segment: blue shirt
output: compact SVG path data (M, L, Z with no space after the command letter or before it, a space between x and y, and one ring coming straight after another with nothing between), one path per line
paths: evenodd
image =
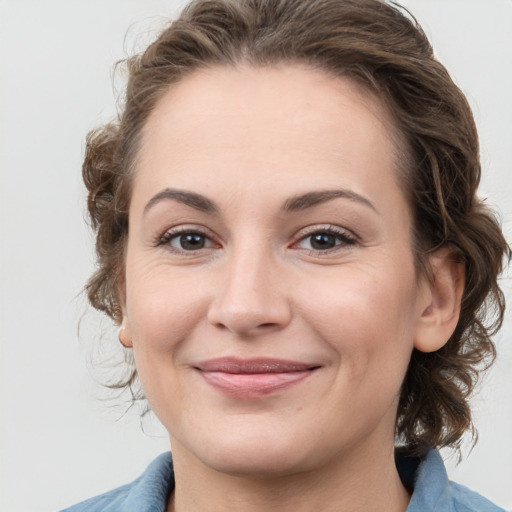
M507 512L480 495L463 486L449 481L443 461L437 451L431 449L423 459L410 457L397 452L396 464L401 478L405 485L412 490L412 496L406 512ZM159 456L152 462L141 476L131 483L77 504L60 512L165 512L169 495L174 488L174 475L171 454L167 452Z

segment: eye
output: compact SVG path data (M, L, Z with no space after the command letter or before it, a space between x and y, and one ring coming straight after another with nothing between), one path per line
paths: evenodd
M165 233L159 240L158 245L165 245L176 251L185 251L187 252L196 251L207 248L214 247L215 245L211 239L206 234L199 231L189 230L172 230Z
M357 243L357 238L352 234L344 230L333 227L330 227L325 229L317 229L303 236L295 245L297 248L304 249L320 253L335 250L339 247L343 247L349 245L353 245Z

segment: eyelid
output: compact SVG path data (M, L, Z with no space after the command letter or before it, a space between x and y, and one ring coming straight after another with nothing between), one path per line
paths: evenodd
M288 247L297 250L305 250L310 252L315 255L320 255L334 252L340 249L360 243L359 237L352 231L346 228L331 224L317 225L305 226L293 237L292 241ZM216 235L209 229L204 226L195 224L184 224L167 228L163 233L156 236L154 242L154 246L159 246L176 253L187 253L189 256L200 251L223 247ZM195 233L205 237L209 241L211 245L195 250L187 250L181 249L171 246L170 242L175 238L187 233ZM341 242L333 247L324 250L318 249L309 249L297 247L297 245L308 237L318 233L334 235Z
M331 224L327 224L323 225L313 225L305 227L295 235L290 248L292 248L307 238L317 233L328 234L336 236L340 239L342 239L342 243L338 244L330 249L320 250L311 249L310 252L317 255L332 252L344 247L354 245L360 242L359 237L350 230Z
M171 240L181 235L185 234L194 233L203 236L211 242L213 246L201 248L204 250L210 249L214 246L220 247L221 244L217 241L217 237L210 230L203 226L192 224L185 224L168 228L161 234L157 235L155 238L154 245L164 247L178 253L192 253L200 251L201 249L194 251L181 250L170 245Z

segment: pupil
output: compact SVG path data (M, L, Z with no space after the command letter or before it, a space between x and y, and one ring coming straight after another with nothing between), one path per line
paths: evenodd
M204 247L205 243L204 237L199 234L190 233L192 234L185 234L180 237L180 244L183 249L188 250L193 250L200 249Z
M314 249L324 250L330 248L334 247L336 244L335 236L333 235L327 234L317 234L312 236L311 244Z

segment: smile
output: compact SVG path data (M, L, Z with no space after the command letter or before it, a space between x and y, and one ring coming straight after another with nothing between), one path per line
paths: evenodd
M195 366L203 378L210 386L226 395L236 398L259 398L283 390L300 382L312 375L320 366L298 362L275 359L255 359L245 360L234 358L222 358L205 361Z

